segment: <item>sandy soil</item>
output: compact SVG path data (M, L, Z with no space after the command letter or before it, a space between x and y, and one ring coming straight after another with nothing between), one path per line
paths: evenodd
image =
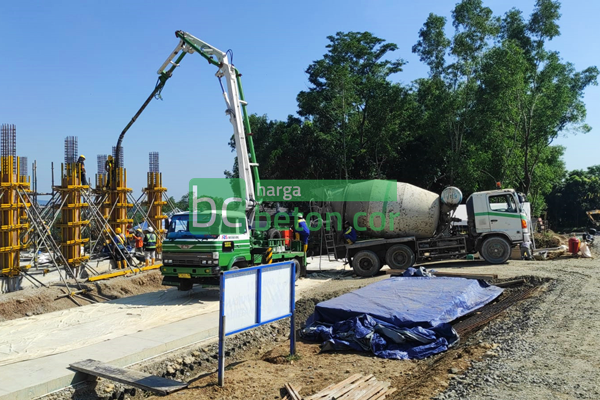
M67 292L63 283L54 283L47 287L34 288L30 287L16 292L0 294L0 322L20 318L78 307L77 302L83 306L91 304L96 301L100 302L117 299L164 289L161 283L162 277L157 269L134 275L130 275L92 283L82 283L80 288L89 290L89 294L82 294L83 298L79 297L69 298L64 296ZM80 290L73 283L70 290Z

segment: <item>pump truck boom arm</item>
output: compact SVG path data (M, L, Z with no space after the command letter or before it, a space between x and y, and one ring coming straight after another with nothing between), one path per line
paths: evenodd
M117 144L115 166L119 167L119 157L121 149L121 144L125 134L154 97L158 97L167 80L171 77L173 72L179 65L185 54L197 52L211 64L218 67L217 78L226 80L227 91L223 90L223 94L226 105L226 113L229 117L234 130L234 136L238 161L239 175L245 184L246 198L246 207L247 211L253 210L256 203L256 189L259 185L258 163L256 161L251 131L241 81L241 75L230 61L227 53L220 50L184 31L176 31L175 33L180 42L162 65L158 71L159 76L157 84L154 90L120 135Z

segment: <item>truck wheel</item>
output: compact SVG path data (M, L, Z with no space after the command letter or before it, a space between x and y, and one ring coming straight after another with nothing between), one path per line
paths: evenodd
M268 239L280 239L281 237L281 233L279 230L272 228L273 229L269 229L267 233Z
M188 291L192 289L193 287L193 283L189 280L183 280L182 282L181 280L178 286L178 291Z
M482 256L488 263L494 264L498 264L505 263L509 259L511 252L511 247L508 241L501 237L491 237L484 240L480 252Z
M381 264L379 259L375 253L371 251L367 250L362 250L354 255L352 263L354 272L359 276L368 277L374 276L381 268Z
M398 244L389 248L386 253L386 262L388 266L392 269L406 269L412 266L415 261L415 257L414 253L407 245Z

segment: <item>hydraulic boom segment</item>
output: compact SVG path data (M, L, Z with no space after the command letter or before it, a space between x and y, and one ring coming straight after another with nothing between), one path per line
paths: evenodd
M248 147L245 130L249 130L247 134L251 135L246 108L247 104L243 98L243 92L240 79L241 75L237 69L230 63L227 52L222 51L195 37L188 33L178 30L175 35L181 39L180 43L161 67L158 73L162 74L172 61L175 56L181 51L189 53L196 51L211 63L219 68L215 75L220 79L226 79L227 91L223 90L223 96L227 107L226 112L234 129L234 133L240 178L245 182L246 206L247 211L253 210L256 203L254 177L258 185L258 165L255 160L253 144L251 139ZM250 147L251 161L248 152Z
M117 143L117 157L120 151L124 135L153 98L158 98L167 80L171 77L173 72L179 65L185 55L197 52L211 64L219 68L216 75L219 80L225 79L227 90L223 89L223 94L226 105L226 112L234 129L234 136L238 161L239 175L245 184L246 204L246 213L252 213L257 203L256 194L259 183L258 164L256 160L246 107L247 103L244 99L243 91L239 72L229 60L228 53L220 50L186 32L176 31L176 35L180 40L178 45L158 70L159 77L156 87L137 113L122 132Z
M158 80L152 92L119 136L115 153L115 169L121 168L118 161L121 150L121 143L126 133L153 98L160 98L161 91L186 54L197 53L217 68L216 77L218 78L226 105L226 112L232 125L237 155L240 183L245 203L245 213L236 212L229 216L241 221L245 218L249 225L237 224L241 229L232 235L220 224L216 224L216 231L204 232L190 232L190 212L181 212L173 215L169 223L165 240L162 244L162 260L161 273L163 277L163 285L176 286L180 290L191 290L194 284L212 285L218 284L222 271L281 261L290 261L294 263L297 279L306 273L306 254L302 249L300 241L282 238L282 232L268 223L257 230L253 223L255 219L255 212L261 199L257 197L260 184L258 170L252 135L241 82L241 74L232 63L233 53L229 50L224 52L183 31L177 31L178 44L158 70ZM196 186L190 194L197 198ZM223 224L228 224L223 213ZM225 208L230 198L223 202Z

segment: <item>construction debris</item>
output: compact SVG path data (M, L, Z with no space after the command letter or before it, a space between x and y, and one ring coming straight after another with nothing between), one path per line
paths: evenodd
M380 382L372 375L364 376L360 374L355 374L343 381L329 386L316 394L306 397L302 397L298 394L299 389L295 389L290 383L284 385L288 391L288 395L283 399L292 400L380 400L385 399L387 395L394 393L397 389L389 388L391 382Z

